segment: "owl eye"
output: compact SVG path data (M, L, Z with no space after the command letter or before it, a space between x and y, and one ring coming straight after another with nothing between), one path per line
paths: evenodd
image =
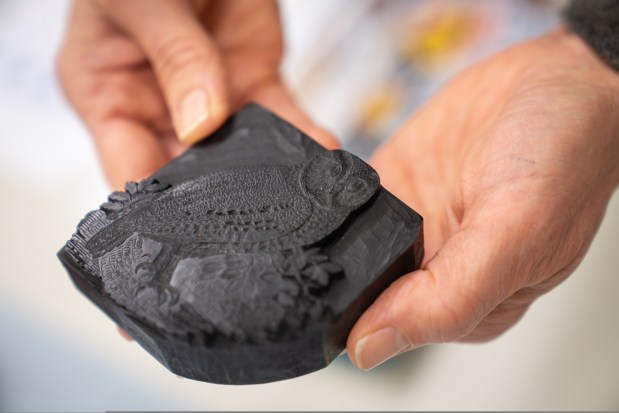
M355 179L347 184L346 188L347 192L357 192L365 188L366 187L366 183L364 180L360 179Z
M339 163L335 163L335 164L330 165L327 170L327 174L331 177L335 177L339 175L342 171L342 167Z

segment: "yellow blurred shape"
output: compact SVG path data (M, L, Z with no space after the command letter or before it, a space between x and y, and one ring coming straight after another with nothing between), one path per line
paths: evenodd
M365 131L369 135L377 135L385 122L391 119L397 107L400 105L401 101L398 91L393 85L388 85L380 88L370 95L364 102L361 107L360 121L359 121L361 129Z
M404 57L407 62L433 66L442 61L467 42L476 31L479 24L477 17L472 13L465 10L447 10L431 16L415 30L411 32L405 45L403 53Z

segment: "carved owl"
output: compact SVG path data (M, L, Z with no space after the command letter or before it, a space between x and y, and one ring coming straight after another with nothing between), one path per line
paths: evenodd
M342 225L351 213L369 201L379 188L379 175L362 160L344 150L324 151L305 163L261 165L225 170L176 185L124 205L121 209L108 213L108 219L114 221L93 236L87 243L87 247L95 257L101 256L118 246L134 233L157 241L179 245L211 245L228 246L238 251L277 250L310 246L324 239Z

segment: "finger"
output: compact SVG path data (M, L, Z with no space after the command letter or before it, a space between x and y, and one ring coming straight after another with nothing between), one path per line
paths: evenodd
M254 101L268 108L278 115L292 124L302 131L307 135L329 149L335 149L341 147L336 138L328 131L316 125L303 110L302 110L278 77L275 77L271 80L263 83L250 90L245 100L241 104Z
M193 143L206 136L222 124L229 114L226 80L219 50L202 26L189 2L159 0L146 2L137 0L100 2L106 13L125 30L135 37L146 53L155 71L167 103L179 139L186 143Z
M164 165L169 161L170 157L153 132L137 121L125 118L117 118L115 119L108 119L91 127L106 177L114 189L121 191L127 181L139 181L147 177Z
M486 220L486 225L466 225L443 246L427 263L424 268L404 276L392 284L361 317L349 335L347 347L353 363L362 370L367 370L404 351L431 343L454 341L468 334L498 305L520 288L518 274L526 273L529 269L519 268L521 250L518 237L519 232L509 226L510 219L499 217L496 221ZM505 228L497 228L491 222L502 222Z
M126 340L129 341L133 341L133 337L123 329L119 326L117 326L117 330L120 335Z

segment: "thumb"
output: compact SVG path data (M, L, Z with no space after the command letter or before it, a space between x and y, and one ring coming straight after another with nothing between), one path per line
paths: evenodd
M471 332L489 312L518 289L514 284L512 271L520 272L514 252L519 250L514 244L514 237L509 237L510 230L506 228L498 235L495 227L471 228L463 229L452 237L422 269L403 276L386 289L358 321L349 335L347 347L352 362L361 370L368 370L396 355L425 344L455 341Z
M135 38L146 54L154 70L171 115L175 131L180 140L189 144L194 143L210 133L222 124L228 116L229 110L226 81L222 60L218 48L199 21L190 3L186 1L173 1L159 0L146 2L133 0L99 2L102 8L112 19Z

